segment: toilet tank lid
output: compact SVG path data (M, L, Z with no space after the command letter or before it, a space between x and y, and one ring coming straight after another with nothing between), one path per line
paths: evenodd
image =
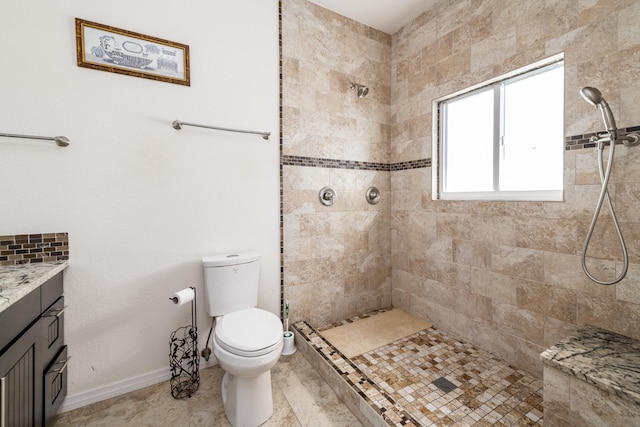
M217 267L231 265L243 264L257 261L261 259L261 254L257 252L240 252L238 253L227 254L204 257L202 259L202 263L204 267Z

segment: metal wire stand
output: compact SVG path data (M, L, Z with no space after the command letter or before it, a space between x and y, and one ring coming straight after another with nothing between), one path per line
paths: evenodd
M195 292L195 288L192 287L194 294L194 298L191 302L192 314L192 324L178 329L171 333L170 340L170 354L169 352L171 376L170 382L171 388L171 393L174 398L179 399L191 396L199 388L199 363L200 359L197 344L196 303Z

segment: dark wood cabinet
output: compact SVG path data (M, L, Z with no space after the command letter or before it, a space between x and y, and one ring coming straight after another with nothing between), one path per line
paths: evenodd
M43 399L43 383L38 380L38 371L37 367L41 365L41 329L38 321L33 326L27 329L0 357L0 426L5 427L37 426L42 425L42 415L38 409L37 403Z
M50 423L66 393L66 370L68 358L67 349L64 345L64 305L62 271L55 276L5 310L0 313L0 427L30 427L45 426Z

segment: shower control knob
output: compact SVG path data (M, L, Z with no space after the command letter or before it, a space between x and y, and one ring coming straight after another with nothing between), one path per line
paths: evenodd
M322 204L326 206L332 206L335 202L337 197L334 189L330 187L324 187L320 190L319 195L319 199Z
M366 198L368 202L368 203L373 205L378 203L379 202L381 197L380 195L380 191L375 187L370 187L366 192Z

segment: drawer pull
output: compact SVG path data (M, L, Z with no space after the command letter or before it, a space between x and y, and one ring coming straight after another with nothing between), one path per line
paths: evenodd
M51 310L43 314L44 317L57 317L61 316L64 312L66 310L67 306L64 306L63 308L55 310Z
M59 369L54 369L51 371L59 374L63 373L66 369L71 356L69 356L62 362L55 363L58 364L62 363L62 367L58 368Z
M6 393L6 377L2 377L0 380L0 427L6 427L6 419L7 415L6 400L7 400Z

